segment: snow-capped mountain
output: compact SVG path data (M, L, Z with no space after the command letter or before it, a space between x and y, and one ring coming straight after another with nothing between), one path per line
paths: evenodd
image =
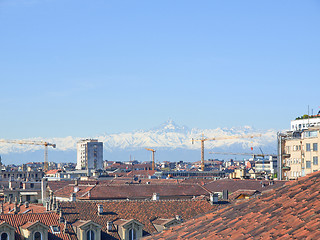
M206 152L211 151L226 151L249 152L250 148L260 147L266 152L270 152L274 153L276 150L276 137L277 131L272 129L266 130L257 130L249 126L233 128L200 129L196 128L189 129L187 126L180 126L170 120L157 127L149 130L141 130L130 132L114 134L104 134L97 136L83 137L86 138L95 138L104 143L105 159L113 160L127 160L130 154L141 156L141 154L146 154L144 148L147 147L156 149L158 153L166 151L168 153L164 160L176 160L167 157L174 152L193 151L200 152L200 142L195 140L193 145L191 139L201 139L202 135L206 138L222 138L226 136L241 136L251 134L261 134L261 137L249 138L242 138L226 139L210 141L205 141L205 146ZM53 138L49 139L35 138L27 140L39 141L43 140L56 144L57 148L50 151L51 156L56 152L61 152L59 159L64 159L61 154L72 151L75 157L76 147L76 142L83 138L69 136L64 138ZM18 145L10 143L0 143L0 154L7 155L21 153L20 155L35 152L44 148L42 146L32 145ZM58 160L51 157L50 160L53 161ZM76 157L73 158L68 161L75 161ZM122 155L127 156L123 159ZM108 156L112 156L112 159Z

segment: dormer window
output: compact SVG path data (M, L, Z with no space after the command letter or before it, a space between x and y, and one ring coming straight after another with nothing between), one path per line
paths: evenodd
M1 235L1 240L9 240L8 234L5 232L4 231Z
M87 232L87 240L94 240L95 239L95 235L94 231L90 230L88 231Z
M59 226L50 226L51 230L53 234L59 234L60 233L60 229Z
M34 235L34 240L42 240L42 236L40 232L35 232Z

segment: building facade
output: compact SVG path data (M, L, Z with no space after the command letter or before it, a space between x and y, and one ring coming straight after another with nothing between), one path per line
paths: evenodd
M319 156L320 133L320 127L309 127L308 129L302 130L299 134L295 134L289 133L288 134L284 141L284 150L288 157L283 159L282 160L282 168L287 170L283 172L284 179L297 179L297 178L320 170L319 160L320 154Z
M301 118L294 120L291 121L291 131L299 131L308 129L310 127L320 127L320 115L318 114L319 115L315 115L308 117L310 118Z
M76 169L80 170L93 169L103 169L103 142L98 142L98 140L94 139L87 139L83 140L80 140L77 144L77 164Z

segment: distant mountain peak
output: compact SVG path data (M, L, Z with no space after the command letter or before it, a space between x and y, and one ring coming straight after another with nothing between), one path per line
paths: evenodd
M173 121L172 119L169 119L163 123L159 126L157 127L152 129L153 131L170 132L184 132L188 131L188 127L184 126L180 126Z

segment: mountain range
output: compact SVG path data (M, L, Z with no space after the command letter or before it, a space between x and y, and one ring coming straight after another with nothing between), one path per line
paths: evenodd
M192 145L192 139L199 140L203 136L206 138L223 138L226 136L241 136L250 134L254 135L261 134L261 137L249 138L238 138L209 141L205 141L205 158L223 158L223 155L210 155L207 153L211 151L224 152L251 152L251 147L255 153L261 153L259 147L266 153L276 153L277 145L276 141L277 131L273 129L265 130L259 130L249 126L229 128L201 129L184 126L180 126L170 119L159 126L148 130L140 130L129 132L109 134L105 133L98 136L83 137L71 137L44 139L40 137L25 140L38 141L45 141L56 144L56 149L49 148L49 161L62 162L76 162L76 144L80 139L89 138L97 139L104 143L104 160L111 160L124 161L136 159L142 161L149 161L151 156L150 152L146 151L145 148L152 148L156 150L156 160L161 162L164 161L196 161L200 159L200 150L201 142L195 141ZM9 143L0 143L0 153L5 164L14 163L20 163L28 161L43 161L43 146L31 145L20 145Z

